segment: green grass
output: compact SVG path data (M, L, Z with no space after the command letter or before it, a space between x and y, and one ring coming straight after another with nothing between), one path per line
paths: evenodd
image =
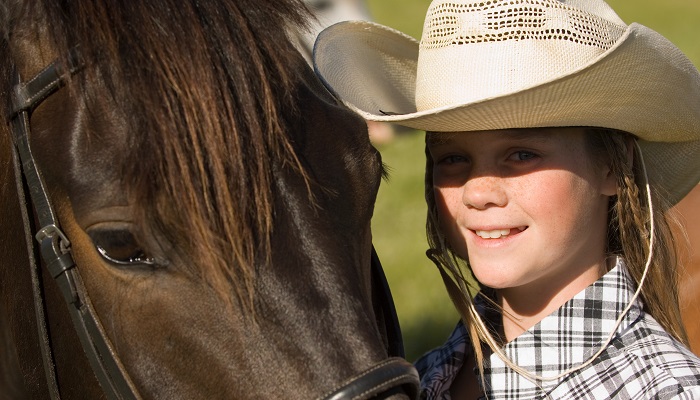
M381 184L373 218L373 241L385 269L395 302L404 337L407 357L412 360L427 350L443 342L454 326L458 318L446 293L436 266L426 258L427 243L425 237L425 227L426 209L423 183L425 160L423 146L424 132L402 132L397 139L379 148L383 161L389 167L389 179Z
M392 290L404 336L408 360L412 360L424 352L442 343L451 331L458 318L446 294L439 274L433 264L424 256L427 246L425 238L425 205L423 195L424 151L424 136L422 132L404 132L390 143L378 147L386 164L390 169L390 179L381 185L373 220L374 242L385 269ZM610 0L609 3L626 23L638 22L659 32L677 45L696 65L700 64L700 0ZM376 21L392 27L419 39L422 29L422 22L430 0L368 0L371 11Z

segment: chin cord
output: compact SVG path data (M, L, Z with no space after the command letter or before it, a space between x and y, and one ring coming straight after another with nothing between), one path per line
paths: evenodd
M655 242L655 227L653 215L653 206L647 170L642 152L640 147L635 139L634 143L636 151L639 157L642 169L648 207L650 224L649 225L649 250L645 266L637 288L634 294L623 311L622 311L609 335L602 343L597 352L584 362L557 375L549 377L540 376L532 373L512 362L499 346L498 346L490 333L486 328L480 315L476 312L472 313L477 319L475 323L481 327L487 337L486 341L495 353L506 365L541 389L543 389L540 382L551 382L562 378L574 372L584 369L593 363L605 350L614 337L623 320L641 293L642 288L646 278L651 264ZM429 258L437 265L449 290L448 281L454 284L458 283L453 281L462 279L466 281L462 275L455 273L455 268L449 268L453 275L452 279L448 278L440 263L429 254ZM462 284L460 288L451 288L454 290L460 290L464 293L465 288Z

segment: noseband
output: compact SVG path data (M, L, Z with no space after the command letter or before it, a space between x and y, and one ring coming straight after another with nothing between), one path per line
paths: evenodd
M43 182L42 175L35 163L30 144L30 115L43 101L62 87L68 77L82 69L79 53L75 50L70 53L66 63L53 62L31 79L23 83L19 78L12 95L12 112L10 116L13 142L13 160L18 194L22 211L31 273L37 323L44 368L52 400L60 398L56 370L47 328L44 299L40 279L41 272L34 238L38 243L39 251L48 271L57 283L69 310L73 324L94 373L108 398L129 400L141 398L108 338L92 304L72 256L70 242L61 229ZM388 329L388 349L391 357L349 380L322 398L329 400L352 399L358 400L371 398L401 386L413 399L418 397L418 376L414 367L404 359L400 328L389 289L380 263L373 248L372 255L372 265L374 300L379 299ZM40 224L38 230L34 226L34 218ZM30 213L31 207L28 196L33 204L33 217Z

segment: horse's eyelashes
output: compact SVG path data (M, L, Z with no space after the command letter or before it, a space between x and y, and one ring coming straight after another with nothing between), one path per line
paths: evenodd
M110 255L109 251L100 246L96 246L96 248L102 257L111 262L120 265L127 266L131 265L135 266L146 265L156 265L155 259L147 256L141 250L137 251L126 257L117 257Z
M132 233L127 229L96 229L94 230L89 230L88 234L91 238L99 254L106 260L114 264L122 266L144 266L142 265L154 266L157 264L155 259L147 254L143 247Z

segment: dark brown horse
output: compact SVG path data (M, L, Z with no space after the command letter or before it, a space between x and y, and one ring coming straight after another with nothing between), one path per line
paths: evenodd
M681 216L680 220L681 224L690 244L689 249L682 249L681 255L685 268L681 273L679 291L682 317L689 337L691 348L696 354L700 355L700 186L696 186L676 207Z
M382 170L378 153L369 142L364 122L341 106L324 90L287 38L287 30L303 24L307 14L300 0L173 0L127 1L0 0L0 229L0 398L103 398L114 375L117 387L127 386L125 398L344 398L387 397L389 388L401 398L415 393L416 378L410 367L388 358L387 327L372 290L370 220ZM97 357L86 357L70 318L76 311L94 310L107 343ZM34 269L38 244L31 237L41 228L42 255L47 242L56 259ZM118 366L102 375L92 370L103 363ZM58 227L46 229L41 221L55 217ZM49 210L35 195L45 189ZM35 205L25 207L24 188ZM35 161L39 180L31 178Z

